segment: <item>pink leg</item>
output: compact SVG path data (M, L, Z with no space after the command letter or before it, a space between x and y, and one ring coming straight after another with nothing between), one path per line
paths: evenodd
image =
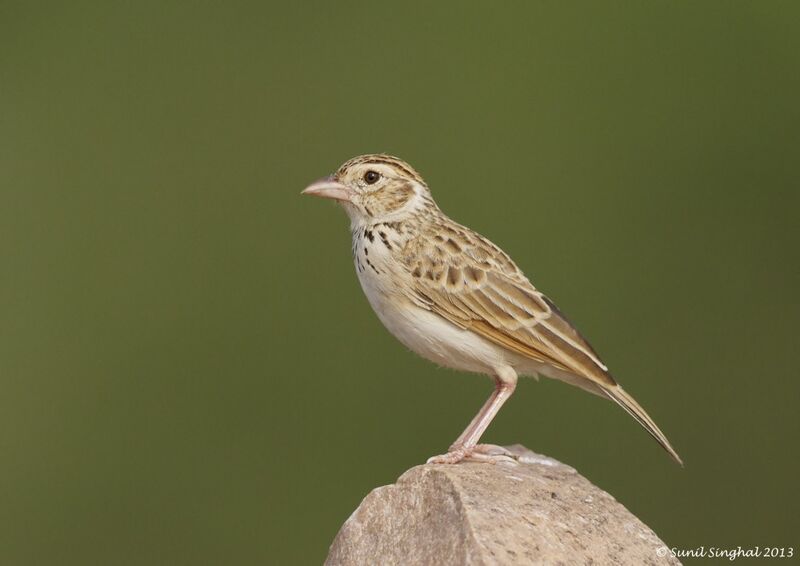
M450 447L447 454L430 458L427 463L456 463L468 457L475 455L477 443L502 406L515 390L517 375L509 366L495 378L495 388L492 394L464 431ZM486 450L477 450L482 454L494 449L504 450L486 444ZM492 459L487 457L477 459Z

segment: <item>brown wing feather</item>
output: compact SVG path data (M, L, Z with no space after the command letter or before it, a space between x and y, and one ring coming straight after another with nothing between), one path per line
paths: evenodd
M585 383L573 383L617 402L645 428L678 463L682 464L681 459L662 432L640 405L617 384L592 348L549 299L536 290L504 253L497 262L485 248L492 244L480 239L484 246L479 262L465 253L451 254L445 266L437 253L437 264L427 267L417 264L412 272L423 273L431 272L432 277L414 277L415 285L413 292L418 302L457 326L470 330L498 345L537 362L545 364L585 379ZM460 248L469 251L469 238L462 234L466 241L458 241Z
M459 253L448 254L443 265L440 253L422 248L415 256L423 259L410 266L413 272L423 274L434 270L438 276L415 278L415 295L424 297L429 309L460 327L469 329L495 343L538 362L548 364L606 386L617 385L589 344L545 296L534 287L506 255L487 240L461 232L458 241ZM424 259L433 257L437 258L436 265L424 265ZM431 241L430 246L435 248L436 243Z

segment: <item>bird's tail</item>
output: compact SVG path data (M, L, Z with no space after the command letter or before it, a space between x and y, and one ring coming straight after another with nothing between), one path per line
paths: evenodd
M653 437L669 454L677 463L683 466L683 462L666 437L647 413L634 399L618 385L607 387L602 387L603 393L609 398L617 403L648 431Z

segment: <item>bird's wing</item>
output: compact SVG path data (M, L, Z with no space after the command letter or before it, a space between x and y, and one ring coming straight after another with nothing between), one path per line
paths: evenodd
M432 241L418 249L414 259L407 264L412 276L414 296L429 309L461 328L468 329L497 344L528 358L588 379L597 384L607 387L617 385L608 370L588 343L551 302L533 286L504 252L480 236L460 231L451 239Z
M619 386L590 345L547 297L537 290L503 251L489 241L461 226L446 224L429 240L422 240L404 262L412 275L411 298L417 303L464 329L472 331L497 344L532 360L550 365L586 380L587 389L616 402L644 427L679 464L684 464L664 434L641 406Z
M682 461L663 433L639 404L618 385L589 344L550 301L534 287L505 253L489 241L461 226L448 223L437 227L437 232L404 255L404 263L412 275L411 299L460 327L474 332L492 342L537 362L550 365L586 381L573 383L617 402L642 425L681 466Z

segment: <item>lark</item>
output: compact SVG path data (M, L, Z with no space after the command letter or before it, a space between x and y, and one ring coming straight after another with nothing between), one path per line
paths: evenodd
M428 463L453 464L468 459L491 461L514 456L502 447L478 443L488 426L514 391L519 375L543 376L562 381L617 403L647 430L677 463L683 462L650 416L614 379L600 357L561 312L542 292L538 291L504 251L484 237L447 217L434 201L424 180L409 164L394 156L374 154L351 158L332 175L309 185L302 193L339 201L349 217L352 235L352 251L357 275L366 297L383 325L406 347L440 366L489 375L496 385L485 404L445 454L428 459Z

